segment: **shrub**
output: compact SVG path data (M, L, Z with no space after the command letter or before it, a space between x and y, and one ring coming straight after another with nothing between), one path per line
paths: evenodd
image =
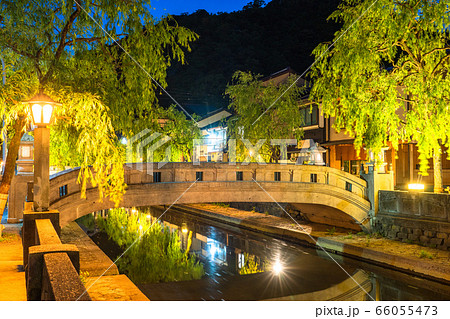
M144 214L128 215L125 209L111 209L107 219L99 220L99 227L105 231L110 239L114 241L125 250L124 254L119 260L117 264L121 272L125 273L134 283L150 283L200 279L204 273L203 265L198 262L195 255L189 255L190 244L192 239L192 232L189 232L187 250L183 251L180 244L180 239L177 232L170 232L169 228L162 226L159 222L151 224L146 218Z

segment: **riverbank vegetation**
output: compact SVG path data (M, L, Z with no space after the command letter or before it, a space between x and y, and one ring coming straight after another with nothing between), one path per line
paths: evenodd
M203 265L197 261L196 256L189 253L191 243L192 231L188 235L186 249L182 249L178 231L171 232L168 227L164 227L161 223L157 222L152 223L148 215L138 212L130 214L123 208L109 210L107 219L97 218L96 223L99 228L107 234L109 238L119 245L123 249L123 253L116 263L121 273L125 273L134 283L151 283L177 281L200 279L204 273Z

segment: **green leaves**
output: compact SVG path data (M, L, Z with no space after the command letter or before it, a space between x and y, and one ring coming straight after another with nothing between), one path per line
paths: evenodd
M118 205L126 187L123 178L124 149L117 141L117 134L129 137L146 128L170 134L191 132L179 138L175 136L171 139L180 153L189 150L188 138L198 133L184 117L174 109L165 110L158 106L155 93L156 81L164 87L167 69L173 60L184 61L184 52L190 49L189 43L197 38L196 34L186 28L178 27L170 17L156 24L150 13L150 1L122 1L119 6L115 1L103 0L92 2L71 0L43 2L19 0L3 2L0 8L0 47L2 56L7 62L7 83L0 92L1 116L5 116L5 131L17 117L27 112L21 102L27 100L40 89L63 104L57 111L57 122L52 126L51 141L51 164L61 166L81 166L80 181L83 193L88 182L98 187L100 198L107 196ZM157 121L162 118L169 119L167 129L161 127ZM178 130L169 131L170 127Z
M238 150L237 155L237 160L243 160L247 155L243 144L239 139L245 138L255 145L259 139L266 139L260 153L267 160L274 161L278 160L276 148L270 144L270 139L289 139L294 137L298 139L302 136L301 126L303 121L299 106L300 93L302 89L294 83L296 77L292 76L282 83L277 86L272 82L262 83L259 76L247 72L237 71L233 76L234 84L228 85L227 89L225 94L229 96L231 100L229 107L236 115L228 121L228 125L230 137L238 140L237 145Z
M129 215L123 208L110 210L107 219L98 219L100 227L107 233L109 237L125 250L128 251L118 260L118 265L121 271L126 273L131 280L136 283L152 283L200 279L204 273L203 265L198 262L195 256L190 255L180 247L180 239L177 232L171 232L168 227L164 227L160 222L153 223L147 219L144 212Z
M311 73L314 80L311 97L321 103L325 116L336 116L336 129L354 133L356 148L360 148L363 144L376 152L389 141L396 148L399 140L408 141L416 141L420 153L422 174L426 172L428 160L432 155L434 149L440 148L440 143L448 144L450 115L447 108L450 97L448 73L450 41L448 29L450 18L448 7L450 1L406 1L397 2L386 0L372 1L348 0L343 2L329 18L343 22L343 29L336 34L334 47L320 58L329 45L323 44L318 46L313 53L318 60Z

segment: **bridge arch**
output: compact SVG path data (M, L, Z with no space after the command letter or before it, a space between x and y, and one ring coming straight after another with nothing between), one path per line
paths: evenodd
M124 165L125 179L128 187L120 206L124 207L217 202L270 202L289 203L305 211L321 206L333 214L345 216L359 228L369 229L368 213L371 205L367 199L367 184L364 180L342 171L328 167L287 164L270 164L262 165L255 163L245 165L241 163L234 165L227 163L202 163L198 166L191 163L168 163L161 168L155 163L141 163ZM92 212L114 207L114 203L106 199L100 202L98 198L98 189L88 185L85 199L80 198L80 186L77 182L79 168L52 175L50 182L50 209L60 210L61 226Z

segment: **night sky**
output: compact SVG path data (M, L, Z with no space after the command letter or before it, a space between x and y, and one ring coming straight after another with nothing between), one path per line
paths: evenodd
M231 12L241 10L243 6L252 1L250 0L151 0L152 14L155 18L159 18L167 14L176 15L186 12L188 13L192 13L199 9L204 9L210 13L225 12ZM266 3L270 1L269 0L266 1Z

